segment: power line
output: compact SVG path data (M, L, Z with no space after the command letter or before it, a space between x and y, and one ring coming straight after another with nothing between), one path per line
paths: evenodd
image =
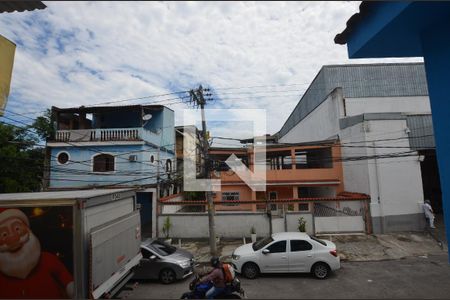
M70 142L65 141L59 143L64 143L70 145L74 147L90 150L90 151L95 152L100 154L104 154L104 152L91 148L86 147L84 146L80 146ZM29 132L32 132L29 129L18 126L12 125L14 126ZM146 165L152 165L147 163L138 161L135 163L138 163ZM16 122L21 123L25 125L29 126L31 126L27 124L20 121L16 121ZM117 158L123 159L129 161L125 158L123 158L119 157ZM117 145L118 144L110 143L113 145ZM7 117L6 117L4 118L11 119ZM36 133L33 132L35 135ZM13 124L8 124L11 125ZM13 120L12 118L11 120Z
M151 98L155 98L162 97L166 96L179 94L188 93L189 91L185 90L187 91L182 91L167 93L163 94L146 96L130 98L125 99L113 100L106 102L96 103L93 105L102 105L107 104L124 102L131 101L146 99ZM176 98L171 98L174 99L178 99ZM170 100L172 99L167 99Z

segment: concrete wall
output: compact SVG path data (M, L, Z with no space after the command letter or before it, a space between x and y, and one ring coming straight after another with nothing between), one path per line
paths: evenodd
M340 115L339 106L339 102L342 101L342 96L337 92L329 95L325 101L323 102L313 111L285 135L280 140L281 143L293 143L323 140L327 139L334 135L338 134L339 130L339 119Z
M314 217L315 223L315 230L317 234L322 233L332 233L355 232L365 232L365 226L363 218L360 216L338 216L334 217Z
M303 217L306 222L306 232L309 234L314 234L314 228L313 217L311 213L286 212L286 231L293 232L297 232L298 230L298 221L300 217Z
M161 205L162 209L162 214L171 214L175 213L184 207L181 205ZM183 194L178 194L176 195L172 195L174 196L169 198L168 201L173 202L183 201L184 199ZM162 198L161 200L163 200Z
M315 217L309 212L286 212L285 217L273 218L274 232L290 231L297 232L299 218L303 217L306 222L306 233L311 234L328 232L365 232L365 225L362 216ZM229 213L217 213L215 217L216 233L219 236L225 238L235 238L250 237L250 230L253 225L259 237L269 235L269 219L265 213L235 212ZM176 214L162 214L158 219L160 236L163 236L162 228L166 217L169 217L172 224L172 228L170 232L170 237L177 238L205 238L209 237L208 217L206 213L178 213Z
M398 112L415 113L431 113L429 98L428 96L416 96L414 97L381 97L359 98L345 98L346 110L346 116L352 116L364 113Z
M344 188L347 191L358 192L368 194L373 198L370 187L368 165L367 161L342 161L343 168ZM340 133L340 137L342 145L347 144L351 146L365 146L365 142L361 143L357 143L355 142L366 141L364 127L364 123L360 123L345 129ZM342 147L342 157L348 157L367 156L367 148L363 147Z
M250 230L252 226L254 226L258 236L269 236L269 219L265 213L260 213L234 212L232 213L216 213L215 220L215 224L216 234L221 237L228 238L235 238L250 237ZM163 236L162 229L165 219L168 215L173 225L170 234L171 237L178 238L205 238L209 237L208 217L207 213L180 213L176 214L164 214L158 217L160 236Z
M349 191L366 193L371 196L370 208L373 224L374 233L407 230L416 230L422 226L421 221L417 215L421 213L420 203L423 203L423 195L420 163L416 154L411 152L412 156L406 157L381 158L343 162L345 189ZM358 156L373 156L388 155L408 151L410 146L406 129L406 120L370 120L342 130L343 157ZM345 147L346 144L353 147ZM382 148L387 146L391 148ZM364 141L361 143L355 142Z

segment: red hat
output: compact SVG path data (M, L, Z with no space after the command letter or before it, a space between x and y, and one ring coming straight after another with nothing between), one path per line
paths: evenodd
M28 218L21 210L14 208L0 208L0 225L4 221L9 218L17 218L21 220L23 222L29 227L30 226Z

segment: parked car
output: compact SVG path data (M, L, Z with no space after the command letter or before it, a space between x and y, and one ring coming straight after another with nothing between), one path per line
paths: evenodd
M193 273L194 263L194 259L193 254L185 250L178 248L156 239L145 239L141 244L141 251L143 258L141 259L140 264L135 270L134 279L159 279L161 283L168 284L177 280L185 278L189 276Z
M316 278L323 279L327 277L331 271L339 270L340 266L340 259L337 253L335 244L330 241L318 239L305 233L297 232L285 232L281 233L276 233L268 237L253 243L246 244L235 249L232 255L232 264L236 271L241 274L250 279L256 278L261 273L272 273L311 272Z

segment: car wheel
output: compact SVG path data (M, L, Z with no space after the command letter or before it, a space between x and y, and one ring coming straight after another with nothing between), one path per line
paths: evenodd
M315 277L319 279L324 279L329 275L330 271L330 267L325 263L323 263L319 262L319 263L314 264L312 268L312 272Z
M159 277L160 281L164 284L169 284L175 281L176 279L176 275L174 271L170 269L164 269L160 272Z
M250 279L254 279L258 277L260 271L258 266L254 263L248 262L250 263L246 263L242 268L242 273L246 278Z

